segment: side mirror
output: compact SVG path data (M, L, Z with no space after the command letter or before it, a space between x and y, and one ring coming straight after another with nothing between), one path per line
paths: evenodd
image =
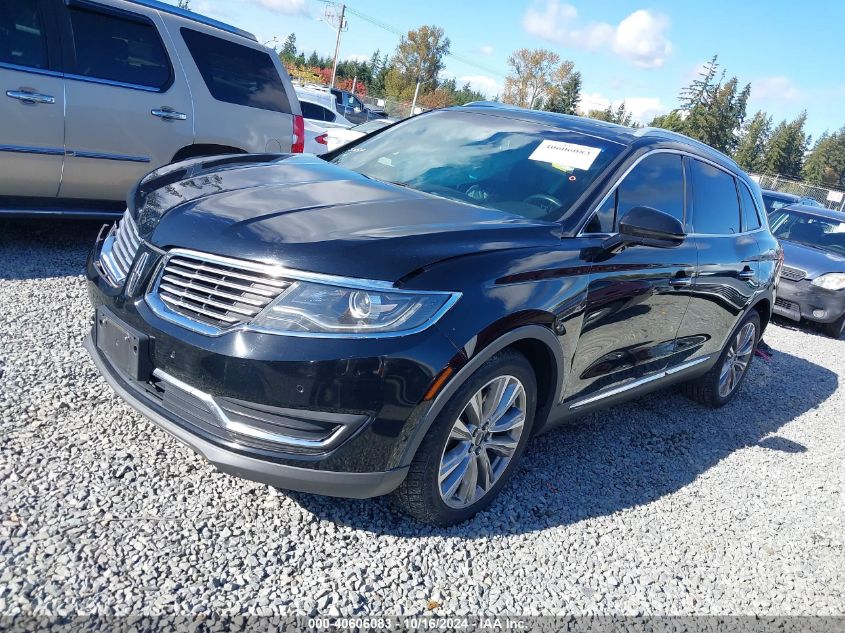
M604 244L604 248L608 250L618 250L627 246L640 245L661 248L671 248L679 245L685 240L685 233L682 223L675 217L651 207L640 206L632 208L624 215L620 221L618 234L607 239Z

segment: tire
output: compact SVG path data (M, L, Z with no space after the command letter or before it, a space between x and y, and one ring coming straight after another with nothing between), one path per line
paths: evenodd
M845 313L839 319L831 323L822 324L822 330L826 335L835 339L839 339L845 331Z
M730 402L739 390L746 377L754 356L754 352L760 337L760 317L756 310L751 310L730 334L716 363L707 373L700 377L681 385L681 392L689 398L709 408L718 408ZM740 374L736 376L730 389L726 394L722 388L722 373L728 361L729 355L740 356L732 351L738 342L738 338L749 324L753 325L750 354Z
M439 526L453 525L467 520L489 505L509 479L524 451L534 423L537 394L536 379L532 367L525 357L515 351L505 350L495 355L478 368L454 394L432 424L415 455L406 478L394 493L394 499L403 510L422 522ZM519 394L518 382L525 397L518 396L496 423L490 425L488 415L475 416L480 401L485 413L496 399L496 387L502 384L505 395ZM452 488L465 461L469 478L463 482L473 482L471 474L475 468L477 482L471 491L472 498L465 501L459 499L471 486L462 482L451 496L446 489ZM516 428L508 432L496 431L516 422L520 411L525 414L517 439ZM440 483L441 466L446 471L456 462L452 455L458 455L458 466ZM508 460L500 461L499 446L512 452ZM488 480L484 478L484 472L492 474ZM509 398L502 396L503 407ZM478 426L471 423L481 417ZM459 420L465 426L461 430L458 426Z

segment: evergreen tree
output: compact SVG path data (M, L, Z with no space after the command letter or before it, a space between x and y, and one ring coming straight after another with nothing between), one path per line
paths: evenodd
M736 161L745 171L761 171L763 167L765 151L771 131L771 117L765 112L760 109L754 116L750 122L745 128L734 155Z
M807 157L806 162L802 170L802 177L811 183L828 187L845 188L845 126L833 134L825 133L820 137Z
M766 172L789 177L799 177L801 172L803 158L809 144L809 138L804 130L804 125L806 121L806 110L792 121L782 121L774 130L769 141L763 162L763 167Z
M319 56L315 50L310 55L307 60L307 65L310 67L321 67L321 61Z
M582 80L580 72L575 71L570 73L568 77L559 85L551 89L547 100L544 106L545 110L572 115L576 114L580 100L580 93Z
M719 66L718 61L718 55L714 55L711 59L698 74L698 79L693 80L691 84L682 90L679 97L680 109L688 112L698 105L710 103L714 94L717 84L714 80L718 72Z
M279 54L280 59L284 62L290 64L295 62L297 54L296 41L296 35L292 32L286 39L282 48Z

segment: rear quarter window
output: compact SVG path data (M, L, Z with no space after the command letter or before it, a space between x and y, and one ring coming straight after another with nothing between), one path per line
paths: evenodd
M739 181L737 183L739 188L742 212L742 221L743 230L747 231L757 229L762 226L758 210L751 193L746 185Z
M192 57L211 95L216 100L238 105L285 113L291 113L290 103L277 69L268 53L187 28L182 28L181 33Z
M734 177L726 172L712 165L696 160L690 160L693 190L693 211L692 223L694 232L704 234L730 235L740 233L740 209Z

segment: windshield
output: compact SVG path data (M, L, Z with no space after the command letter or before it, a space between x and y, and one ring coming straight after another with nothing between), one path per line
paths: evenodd
M778 210L770 219L771 228L773 233L777 238L845 255L845 222L834 219L788 210Z
M332 162L372 178L394 183L436 195L500 210L527 218L554 221L560 218L624 147L616 143L536 123L516 120L500 116L451 111L440 111L412 118L335 156Z

